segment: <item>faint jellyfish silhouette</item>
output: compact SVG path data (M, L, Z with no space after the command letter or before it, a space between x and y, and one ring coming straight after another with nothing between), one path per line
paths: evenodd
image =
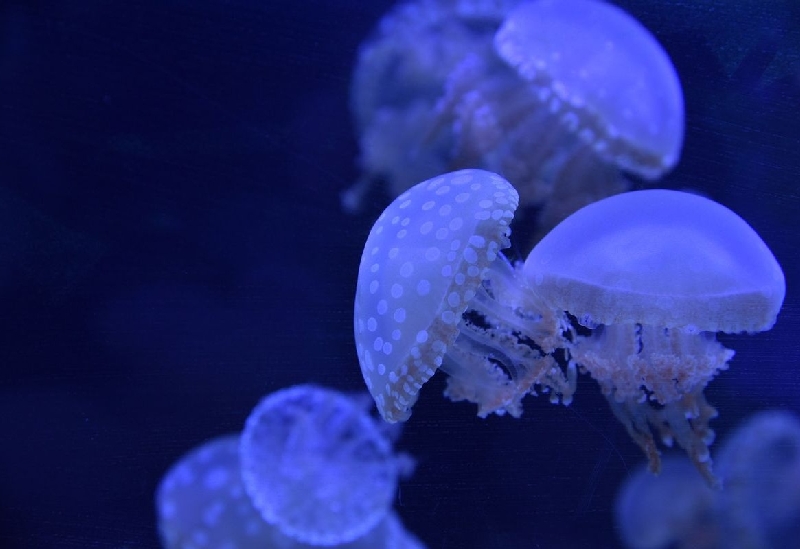
M424 181L397 198L377 219L365 244L359 270L354 309L354 334L361 372L383 418L390 422L407 420L421 388L439 367L449 375L446 395L455 400L468 400L479 404L479 415L508 412L517 417L521 412L520 400L538 384L568 402L575 388L575 369L564 374L550 354L563 345L562 332L568 326L563 313L555 314L537 302L534 295L525 292L518 273L499 251L509 245L510 223L518 204L518 193L503 177L481 170L462 170Z
M715 483L708 448L714 437L707 423L717 413L706 401L702 390L718 371L725 369L734 352L717 343L714 332L759 332L772 328L783 301L786 287L783 272L766 244L744 220L722 205L693 194L663 189L623 193L584 207L557 226L531 251L522 271L544 301L557 310L567 311L593 333L576 339L570 350L573 360L588 371L600 385L615 414L649 458L652 471L659 471L659 453L651 431L656 429L667 446L675 439L710 483Z
M733 549L750 548L788 549L797 547L800 539L800 421L796 415L786 411L775 410L758 413L750 418L725 441L718 454L717 470L724 486L717 499L717 508L722 534L720 547Z
M248 417L242 436L240 450L245 489L263 518L296 540L313 545L339 545L363 536L385 517L391 506L399 475L409 474L412 462L407 455L395 455L390 437L381 424L369 416L365 405L335 391L311 385L301 385L275 392L262 400Z
M264 521L246 493L242 479L239 453L240 435L233 434L212 439L192 450L175 464L166 474L159 485L156 498L158 529L164 549L307 549L315 546L300 542L282 532L279 528ZM384 519L362 537L347 543L335 546L343 549L420 549L424 546L412 535L407 532L394 512L389 512Z
M157 488L156 504L160 537L165 549L254 549L274 546L275 529L263 521L246 494L241 479L239 464L239 435L232 434L213 439L192 450L178 461L165 475Z
M543 205L536 221L545 232L579 207L629 188L629 183L621 176L620 169L649 180L658 179L678 162L684 134L684 106L680 82L671 61L653 35L624 10L599 0L539 0L522 3L509 13L493 39L498 57L469 55L452 74L438 110L456 121L455 167L482 167L499 173L513 182L519 192L522 205Z
M714 549L718 547L718 532L714 508L714 499L717 493L710 488L693 465L685 457L668 456L663 459L661 473L655 477L643 467L639 467L624 483L618 493L615 503L615 521L620 538L627 549Z
M361 45L351 84L351 106L361 149L358 161L363 175L355 185L342 194L342 204L349 211L360 210L365 194L373 183L380 179L384 180L392 197L396 197L416 183L448 170L453 145L451 131L432 133L432 114L450 73L466 54L475 52L482 56L491 55L492 37L505 15L519 0L420 0L400 3L383 17L373 35Z

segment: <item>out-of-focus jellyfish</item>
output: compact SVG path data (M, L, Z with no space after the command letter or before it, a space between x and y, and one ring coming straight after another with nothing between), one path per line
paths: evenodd
M280 528L265 522L248 497L242 480L239 450L240 436L234 434L216 438L194 449L181 459L166 473L157 490L156 505L160 538L165 549L309 549L316 546L300 542L282 532ZM335 546L344 549L420 549L424 546L407 532L394 512L390 512L376 526L356 540Z
M411 458L393 453L392 441L382 424L370 417L364 404L335 391L311 385L301 385L275 392L262 400L248 417L242 436L240 450L245 489L264 519L298 541L314 545L340 545L361 537L385 518L391 507L399 475L410 472Z
M571 358L598 381L616 416L649 457L652 471L659 470L659 454L651 429L657 431L667 446L675 439L710 483L714 483L708 446L714 438L708 424L716 414L703 395L704 386L727 365L734 353L716 341L715 333L760 332L772 328L786 292L783 271L765 243L744 220L720 204L694 194L664 190L647 190L620 194L584 207L557 226L532 250L523 267L525 276L548 306L571 314L592 333L578 338L570 348Z
M517 417L521 412L520 400L537 385L550 392L554 401L560 397L569 402L575 387L575 369L562 370L551 354L566 344L562 333L569 327L565 316L541 305L500 251L509 245L510 223L518 204L518 193L503 177L481 170L462 170L424 181L397 198L379 217L368 236L361 259L354 306L354 332L361 372L383 418L391 422L406 420L422 386L440 368L449 375L446 395L455 400L468 400L479 404L479 415L508 412Z
M717 499L717 507L722 535L720 547L728 549L749 548L789 549L797 547L800 539L800 420L792 413L777 410L758 413L750 418L725 441L718 454L717 470L724 486Z
M363 48L353 83L353 104L362 149L361 164L366 177L345 196L355 204L367 181L383 175L394 197L417 181L454 168L483 168L500 173L518 188L522 204L542 207L536 221L545 230L587 203L628 189L622 170L647 179L656 179L678 162L684 134L684 108L680 82L666 53L647 30L623 10L600 0L550 0L489 2L478 0L431 0L403 5L383 20L380 35ZM469 16L457 11L469 5Z
M661 472L656 478L643 467L639 467L622 485L615 502L615 521L619 535L625 547L629 549L713 549L717 547L718 533L714 508L716 492L710 488L692 464L684 457L670 456L663 459Z
M351 108L360 143L359 166L363 174L359 182L343 194L342 203L347 210L359 210L364 194L372 183L381 179L385 181L392 196L397 196L418 182L447 170L453 145L451 132L443 131L434 136L431 131L434 109L444 90L446 79L467 53L474 52L482 56L491 54L492 37L505 15L520 0L418 0L401 3L383 17L373 35L361 45L351 84Z
M626 189L628 184L620 177L620 169L650 180L659 178L678 162L684 134L684 106L680 82L668 56L651 33L622 9L599 0L536 0L520 4L506 18L494 38L495 49L504 66L472 57L455 74L444 103L450 105L458 125L456 158L481 156L481 166L506 176L520 191L522 203L545 204L539 218L540 226L547 229L583 205Z

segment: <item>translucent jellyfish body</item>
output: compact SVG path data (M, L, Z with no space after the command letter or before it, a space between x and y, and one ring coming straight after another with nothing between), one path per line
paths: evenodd
M276 525L287 535L301 542L316 545L339 545L359 538L382 521L390 509L399 474L408 471L409 458L395 455L388 434L367 412L365 406L337 392L306 384L279 391L264 398L248 417L242 436L240 450L244 485L256 508L268 523Z
M776 410L759 413L750 418L725 441L718 454L717 471L723 483L723 490L717 498L717 513L719 518L721 535L720 546L731 549L750 548L790 549L798 546L800 538L800 418L789 412Z
M494 412L520 415L522 397L539 385L568 400L574 390L574 372L562 372L551 354L564 344L561 334L567 323L563 315L549 314L525 288L524 281L499 251L509 245L510 224L518 203L518 193L503 177L481 170L462 170L424 181L397 198L377 219L365 244L359 270L354 309L354 334L361 372L383 418L391 422L406 420L423 384L441 367L449 376L446 394L452 399L477 402L481 416Z
M716 549L718 540L717 522L714 513L715 498L718 492L711 489L690 462L683 457L669 456L663 460L661 473L656 478L643 467L637 468L621 487L615 502L615 520L618 532L624 546L629 549Z
M618 418L649 457L652 470L659 470L659 455L651 430L656 430L667 445L676 439L710 482L714 482L708 448L714 436L707 423L716 415L701 391L717 372L726 368L734 353L716 342L715 332L757 332L772 328L786 292L783 272L765 243L746 222L725 207L698 195L666 190L648 190L621 194L585 207L559 224L530 253L522 271L547 305L568 312L593 332L589 336L577 338L570 350L573 359L597 380Z
M166 473L157 490L156 505L160 538L165 549L309 549L315 546L300 542L286 535L277 527L264 521L248 497L242 480L239 449L240 437L234 434L216 438L194 449L181 459ZM420 549L424 546L405 530L395 513L391 512L361 538L336 546L344 549Z
M343 194L343 206L349 210L359 210L365 192L374 181L384 179L392 196L397 196L419 181L448 170L452 146L452 136L449 130L432 135L433 112L451 72L469 52L483 56L490 54L492 37L505 15L520 0L418 0L399 4L383 18L372 36L362 44L351 82L351 105L361 149L359 164L363 174L359 182Z
M684 107L681 87L671 61L653 36L625 11L599 0L538 0L523 3L509 13L493 39L497 57L470 56L453 72L439 109L453 118L456 129L456 164L474 164L499 173L513 182L520 192L522 203L544 206L537 221L544 231L583 205L624 190L629 186L619 170L655 180L678 163L684 132Z

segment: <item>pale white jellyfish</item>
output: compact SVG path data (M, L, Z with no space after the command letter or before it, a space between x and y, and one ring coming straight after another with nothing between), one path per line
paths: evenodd
M467 54L490 55L493 35L505 15L520 0L417 0L400 3L383 17L373 34L361 45L351 84L351 107L360 145L359 166L363 174L359 182L343 194L342 201L346 210L359 210L365 191L377 180L384 179L393 198L420 181L448 170L453 145L452 132L445 130L434 135L434 112L451 72Z
M193 449L172 466L161 481L157 490L156 501L159 534L165 549L309 549L316 546L300 542L284 533L277 527L264 521L246 493L242 479L239 453L240 435L232 434L213 439ZM357 539L337 546L342 549L423 549L423 545L406 531L394 512L390 512L376 526Z
M588 336L578 337L570 349L572 358L599 383L616 416L647 455L653 472L659 470L659 453L651 429L668 445L675 439L710 483L715 483L708 448L714 437L708 421L717 415L702 393L705 386L719 371L725 369L734 353L716 341L715 333L759 332L772 328L786 292L783 271L765 243L745 221L724 206L694 194L664 190L645 190L616 195L585 207L559 224L532 250L523 267L525 277L549 307L569 313L592 332Z
M521 412L521 399L537 385L568 402L575 388L575 370L562 371L552 354L567 343L562 336L568 325L564 313L554 313L524 289L524 280L499 251L509 245L510 224L518 203L518 193L503 177L481 170L462 170L424 181L397 198L379 217L368 236L361 259L354 306L354 334L361 372L383 418L391 422L407 420L421 388L439 367L448 374L447 397L478 403L480 415L508 412L517 417Z
M507 15L493 40L497 57L471 55L452 74L439 109L456 122L456 165L480 166L499 173L514 183L524 203L544 206L536 221L546 230L583 205L627 189L630 184L620 175L621 170L649 180L657 179L678 163L684 135L684 103L679 79L669 57L651 33L622 9L600 0L538 0L521 3Z
M668 456L663 459L661 473L655 477L643 467L637 468L621 487L615 502L614 514L618 533L625 547L629 549L717 549L719 536L714 507L717 491L711 489L690 461L681 456Z
M717 508L722 536L720 546L729 549L749 548L792 549L800 545L800 418L788 411L774 410L759 413L750 418L727 439L719 450L716 468L724 486L717 498Z
M301 385L275 392L262 400L248 417L241 439L240 453L245 490L265 521L276 526L293 539L313 545L340 545L360 538L382 521L390 510L399 475L410 472L410 458L394 453L391 439L382 424L370 417L364 403L332 390L310 385Z

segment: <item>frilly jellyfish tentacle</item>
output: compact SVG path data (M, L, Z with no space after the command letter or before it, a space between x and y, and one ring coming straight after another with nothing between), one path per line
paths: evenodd
M678 441L710 483L715 483L708 448L714 437L707 424L717 413L705 400L701 390L719 371L724 370L734 354L716 341L714 332L757 332L772 328L786 292L782 270L764 242L746 222L725 207L700 196L675 191L653 190L620 194L585 207L559 224L530 252L523 270L542 300L555 309L567 311L595 328L589 337L577 337L570 350L573 359L597 380L620 421L649 457L653 471L659 468L658 453L651 429L657 430L664 442Z
M568 400L574 390L574 376L564 376L549 354L562 345L562 332L566 324L562 316L548 312L525 288L518 269L512 268L499 251L509 245L510 223L519 200L516 190L499 175L480 170L462 170L424 181L397 198L376 221L367 240L361 260L354 307L354 335L362 374L383 418L390 422L406 420L423 384L441 367L450 375L447 393L454 400L466 399L478 403L481 416L492 412L520 414L519 400L539 383Z

